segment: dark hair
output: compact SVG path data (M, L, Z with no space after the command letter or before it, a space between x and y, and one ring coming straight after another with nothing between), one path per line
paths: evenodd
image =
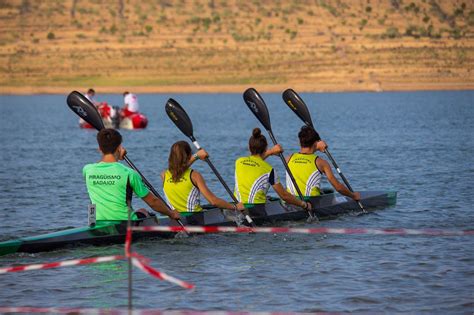
M97 135L97 141L99 145L100 150L105 154L113 154L122 142L122 137L120 133L114 129L107 128L103 128Z
M254 128L252 132L252 135L249 140L249 148L252 155L257 155L261 154L265 152L267 148L267 141L264 135L261 134L261 130L258 128Z
M123 94L123 98L124 97L129 94L131 93L127 91L126 90Z
M87 94L92 94L90 93L95 94L95 90L91 88L89 88L87 92Z
M311 147L315 142L320 140L320 138L317 132L312 128L308 126L303 126L298 134L299 139L301 147Z
M191 154L191 148L187 141L178 141L171 146L168 162L168 168L172 175L172 181L177 182L183 176L184 172L188 169L188 165Z

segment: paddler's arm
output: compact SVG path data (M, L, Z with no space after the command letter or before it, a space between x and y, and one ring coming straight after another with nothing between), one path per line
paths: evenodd
M320 140L316 142L316 150L320 151L321 152L325 152L325 150L326 150L328 146L327 145L324 140Z
M146 196L141 199L146 203L154 210L158 212L168 216L173 219L179 219L180 215L178 211L170 209L162 200L158 198L150 192Z
M284 189L284 187L280 184L282 183L277 183L272 186L279 196L282 199L287 203L307 209L311 207L310 203L301 200L297 198Z
M210 191L205 182L205 181L200 173L194 170L191 175L191 180L210 204L214 206L222 209L239 210L244 210L245 208L243 204L239 203L236 205L230 203L216 196Z
M284 152L284 151L281 145L280 144L276 144L276 145L269 149L268 149L263 153L262 158L263 159L265 160L268 157L272 155L277 155Z
M323 173L325 174L328 180L331 184L339 193L351 198L357 201L360 200L360 193L358 192L351 192L346 186L341 183L336 179L328 162L321 158L318 158L316 161L317 168Z
M150 206L153 210L168 216L173 219L179 219L180 215L178 211L172 210L160 199L150 192L149 192L141 199ZM138 173L134 172L130 178L132 187L137 195L140 196L148 190L144 185L142 179L140 178ZM127 152L125 148L120 144L118 155L118 160L123 160ZM141 191L140 193L135 189L139 189Z
M193 163L199 159L202 160L207 159L205 158L209 157L208 153L203 149L202 148L197 151L197 152L192 155L191 156L188 162L188 167L192 165Z

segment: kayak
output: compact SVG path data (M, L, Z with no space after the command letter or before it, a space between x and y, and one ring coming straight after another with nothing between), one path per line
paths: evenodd
M33 253L53 250L61 248L85 245L104 245L124 243L127 226L127 221L100 221L93 227L82 227L64 230L52 233L0 242L0 256L21 252ZM253 221L258 225L283 221L289 221L307 219L308 213L302 208L282 203L280 199L270 197L265 205L257 205L248 209ZM332 218L358 210L358 205L350 198L333 193L328 193L311 199L314 211L318 218L323 220ZM184 225L205 226L236 226L236 218L242 221L233 211L220 209L215 207L205 206L203 211L191 213L182 213L182 220ZM362 191L361 196L361 201L365 208L370 211L380 208L396 205L397 192L391 191ZM177 222L162 215L149 217L132 222L134 226L178 226ZM172 238L175 233L171 232L133 232L133 241L148 237Z
M97 108L106 128L123 129L128 129L132 130L137 129L143 129L147 127L148 123L148 119L144 114L140 113L132 113L128 112L127 116L122 116L120 113L120 108L117 106L112 106L105 102L103 102L99 104L98 103ZM94 129L94 127L85 121L81 119L79 124L81 128L90 129Z

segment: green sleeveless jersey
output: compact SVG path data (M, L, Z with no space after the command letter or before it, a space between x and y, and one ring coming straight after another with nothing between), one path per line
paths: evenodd
M235 197L241 202L245 204L262 204L266 203L266 195L269 187L279 182L274 170L270 164L266 162L259 156L242 157L236 160L235 165Z
M320 196L320 189L321 173L318 169L316 165L316 160L318 156L314 154L310 154L294 153L290 158L288 162L288 166L295 179L298 186L302 193L304 197L316 196ZM287 190L291 193L296 196L297 194L296 190L291 180L286 173L286 182Z
M126 201L127 181L128 180L132 189L138 197L143 198L150 192L144 184L139 174L135 171L117 162L112 163L104 162L99 163L89 164L83 167L83 175L86 181L87 189L92 203L96 205L96 220L128 220L128 209ZM134 214L131 219L137 219Z
M180 212L195 212L202 211L202 208L200 204L200 192L194 184L191 179L192 169L188 168L183 175L177 182L173 181L171 172L168 170L166 170L164 178L163 187L164 193L168 204L171 208L176 210Z

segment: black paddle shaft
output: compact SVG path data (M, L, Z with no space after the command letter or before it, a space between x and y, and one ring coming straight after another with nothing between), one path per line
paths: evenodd
M223 186L229 195L235 203L239 202L225 181L220 174L211 161L208 157L207 158L206 156L205 161L211 169ZM202 148L192 134L189 137L193 144L196 148L198 150L202 149Z
M347 179L342 172L339 167L335 160L332 156L327 148L326 148L325 152L328 157L331 161L336 170L347 187L351 192L354 192L353 188L352 188Z
M213 164L210 160L210 159L206 157L205 160L206 162L214 173L225 189L229 195L236 204L239 203L239 202L227 184ZM249 215L248 212L245 212L244 215L248 223L255 227L256 226L255 224ZM198 150L202 149L194 137L195 136L190 136L190 140L192 141L196 148Z
M297 184L295 179L291 171L290 170L288 165L282 153L280 153L279 156L282 161L283 164L289 177L295 188L300 199L304 201L304 198L302 193L298 185ZM272 130L268 130L269 136L275 146L277 143L277 142L273 134Z
M152 185L145 177L140 171L134 164L127 156L124 156L124 159L128 165L138 173L141 177L144 183L154 195L166 204L166 203L159 193L156 191Z
M262 124L267 131L274 145L278 144L277 143L272 131L270 119L267 107L263 99L257 91L253 88L250 88L245 91L243 95L244 101L248 107L252 112L255 116ZM304 202L304 197L300 190L292 173L289 168L285 159L281 152L279 155L289 177L292 183L295 188L300 199ZM307 211L311 219L313 217L311 211Z
M134 164L127 156L124 156L124 159L128 165L138 173L142 179L144 183L155 196L156 197L162 201L164 205L169 209L167 210L171 210L168 206L164 199L161 196L155 189L152 185L140 171ZM184 225L181 220L182 219L175 219L178 223L184 230L187 235L189 235L189 234L186 230Z
M235 196L232 191L224 180L220 174L214 166L212 162L211 162L209 158L204 159L214 173L225 189L229 195L235 203L239 203L239 202Z
M223 186L229 195L236 204L239 203L239 202L231 190L218 171L210 160L209 158L205 158L206 163L207 163L216 176ZM256 226L255 224L249 215L249 214L246 210L244 214L246 221L254 227ZM194 137L191 134L190 139L198 150L202 149L201 148L199 144Z
M188 115L182 106L174 99L170 98L165 105L165 110L169 117L182 133L188 137L196 148L198 150L202 149L193 134L193 127L192 122ZM226 183L222 177L209 158L204 159L214 173L234 202L238 203L238 201L231 190Z
M169 117L182 133L190 139L198 151L201 147L195 138L193 134L193 126L191 120L182 106L178 102L171 98L170 98L165 105L165 110ZM239 202L235 196L209 158L205 158L206 163L208 164L211 169L225 189L229 195L236 204ZM248 213L245 213L245 217L248 223L255 227L255 224L251 218Z
M332 156L327 148L326 148L325 152L328 157L331 161L336 170L347 187L351 192L354 192L353 188L352 188L347 179L342 172L339 167L335 160ZM357 203L360 209L365 213L366 211L361 202L359 201L357 201Z

